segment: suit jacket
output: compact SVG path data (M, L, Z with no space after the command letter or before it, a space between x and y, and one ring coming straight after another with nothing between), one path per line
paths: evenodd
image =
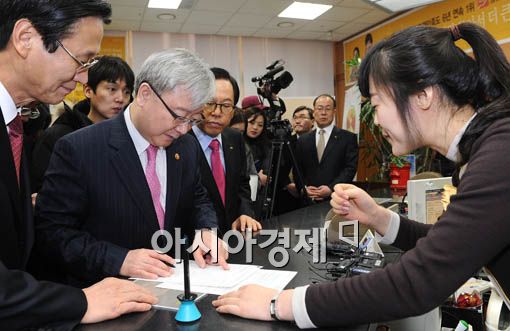
M316 186L327 185L332 191L334 186L339 183L351 183L357 171L358 153L358 149L357 138L355 134L334 126L324 151L322 159L319 163L317 154L316 141L316 130L307 133L298 139L296 145L296 160L306 185Z
M52 327L59 329L69 329L78 324L85 312L87 305L85 296L81 290L48 282L39 282L25 272L20 271L25 269L34 240L34 233L29 181L25 155L22 157L20 173L21 183L21 190L18 186L10 143L2 113L0 108L0 165L0 219L1 226L0 239L0 329L16 330L21 328Z
M149 188L140 160L126 126L124 115L120 114L113 119L81 129L63 137L56 144L36 205L37 231L41 248L46 248L46 253L60 260L70 277L69 282L82 286L109 276L117 276L129 250L141 248L152 248L151 239L159 227ZM174 141L166 150L167 160L167 183L165 227L172 235L175 228L180 228L183 233L193 236L194 229L217 227L216 215L201 181L199 166L201 150L195 139L188 134Z
M36 141L32 154L32 159L35 161L31 163L30 172L31 176L32 192L38 192L41 188L44 175L47 169L54 146L57 140L63 136L84 127L93 124L91 120L85 115L75 108L71 109L65 105L65 110L63 114L59 116L50 128L46 129L42 135Z
M241 215L247 215L251 217L255 217L251 204L249 180L249 176L247 173L245 145L241 133L233 129L225 128L221 135L224 157L226 173L225 180L225 206L223 203L211 170L203 151L200 158L200 171L203 183L215 208L218 219L219 228L223 234L231 229L232 223ZM192 130L189 134L195 136Z

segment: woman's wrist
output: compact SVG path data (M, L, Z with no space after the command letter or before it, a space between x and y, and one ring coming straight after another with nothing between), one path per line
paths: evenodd
M391 212L387 209L381 206L377 206L377 211L372 223L372 227L379 235L384 236L386 233L390 224L391 216Z
M277 297L275 303L275 307L278 319L284 321L293 321L294 317L292 309L292 299L294 290L283 290Z

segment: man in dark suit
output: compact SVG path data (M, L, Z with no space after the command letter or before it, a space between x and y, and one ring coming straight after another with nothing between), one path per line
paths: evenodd
M124 280L108 279L83 290L49 282L40 282L24 271L33 245L34 233L27 158L23 151L23 128L19 111L21 107L38 101L50 104L58 103L75 87L77 82L86 83L86 72L92 63L91 59L98 53L103 33L103 22L108 22L112 11L108 4L100 0L78 1L57 1L25 0L25 1L0 1L0 211L0 330L37 329L67 330L73 328L76 324L96 322L116 317L127 312L148 310L157 299L141 287Z
M213 260L228 268L224 246L219 244L214 233L208 229L217 227L216 215L201 181L199 167L201 149L194 138L186 134L192 124L201 120L202 105L214 96L214 78L207 65L188 50L176 49L152 54L142 65L135 84L136 96L133 103L122 113L114 118L66 135L57 142L36 204L37 228L40 246L61 262L73 284L85 284L107 276L117 276L153 278L170 275L172 269L167 265L176 263L169 255L159 253L162 247L153 243L153 237L157 238L161 230L169 231L177 244L178 229L191 238L200 239L204 242L193 254L196 262L203 267L207 264L203 257L210 249Z
M220 229L223 234L231 229L244 231L247 227L255 231L261 229L261 224L254 219L254 212L251 205L249 179L247 172L245 146L242 136L239 131L227 128L233 115L234 106L239 98L239 89L236 80L225 70L221 68L211 68L215 78L216 93L213 100L205 105L203 110L204 120L197 126L193 127L193 133L202 148L200 168L203 183L207 190L215 208Z
M313 103L314 109L313 116L317 125L317 129L305 134L298 139L296 146L296 153L297 165L302 173L308 196L317 202L329 198L333 190L334 185L338 183L351 183L357 171L358 153L357 135L336 127L333 122L336 112L336 102L334 98L327 94L322 94L315 98Z

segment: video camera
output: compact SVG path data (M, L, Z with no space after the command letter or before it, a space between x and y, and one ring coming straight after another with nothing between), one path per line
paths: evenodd
M271 137L282 138L291 134L292 130L290 123L286 120L281 120L281 116L286 110L284 102L276 96L281 90L287 88L293 80L292 76L288 71L284 71L280 76L274 77L279 73L284 70L284 61L280 59L275 61L265 68L268 70L264 75L254 77L250 80L257 84L257 92L262 98L267 99L270 105L270 108L266 115L268 119L266 126Z
M258 94L267 99L272 99L274 95L277 95L281 89L285 89L290 85L293 80L292 75L288 71L284 71L281 75L275 78L276 74L284 70L284 61L280 59L275 61L270 65L266 67L267 71L264 75L252 78L251 81L255 83L258 82L258 86L257 90Z

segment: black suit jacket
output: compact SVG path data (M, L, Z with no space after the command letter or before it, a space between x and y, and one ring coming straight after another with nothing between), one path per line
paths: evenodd
M39 282L25 272L20 271L25 269L34 240L33 221L29 182L25 156L22 157L20 174L21 180L21 190L18 186L10 143L3 116L0 108L0 226L0 330L15 330L24 328L51 327L58 329L70 329L80 321L86 310L87 305L85 296L81 290L48 282Z
M140 160L126 126L123 113L114 118L74 132L61 138L56 145L36 204L37 234L42 248L46 248L46 253L58 259L71 277L70 281L74 284L84 285L108 276L117 276L129 250L141 248L152 248L151 239L159 227L149 188ZM175 141L166 149L167 161L167 183L165 227L172 235L175 228L179 228L192 237L195 229L217 227L216 215L201 181L199 166L201 150L195 139L187 134Z
M225 128L221 135L226 171L225 204L224 206L210 167L202 150L200 161L200 170L203 184L206 188L208 192L217 214L219 227L222 233L224 233L231 229L232 223L241 215L247 215L251 217L255 217L251 202L249 180L249 175L247 174L245 144L240 132L229 128ZM192 130L189 134L195 136Z
M335 184L352 182L357 170L358 152L357 136L351 132L335 127L333 127L330 137L325 148L321 162L318 161L315 134L316 136L316 130L307 133L298 139L296 145L296 157L298 166L301 171L305 185L317 186L326 185L332 190Z

